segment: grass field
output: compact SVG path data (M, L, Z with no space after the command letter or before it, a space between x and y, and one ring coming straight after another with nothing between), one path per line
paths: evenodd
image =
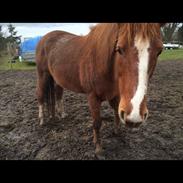
M36 68L36 64L35 63L23 62L19 62L17 59L15 63L10 64L10 58L7 56L3 56L1 57L0 58L0 70L11 70L9 69L16 70L34 70Z
M23 62L19 62L17 59L16 63L12 63L12 67L11 69L11 64L9 62L10 60L8 56L1 56L0 59L0 70L11 70L9 69L18 70L34 70L36 68L36 64L35 63ZM176 50L164 50L161 55L160 55L158 60L160 61L173 60L183 60L183 49L178 49Z
M183 60L183 49L177 49L175 50L163 50L162 54L159 56L159 60L161 61L170 60Z

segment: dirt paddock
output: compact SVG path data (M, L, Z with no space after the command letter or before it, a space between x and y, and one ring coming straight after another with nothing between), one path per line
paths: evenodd
M0 71L0 160L6 159L33 160L45 160L49 159L56 160L74 160L97 159L94 155L94 149L92 141L92 123L85 95L77 94L69 91L65 91L64 96L65 107L68 115L65 119L52 121L47 120L46 125L41 128L38 124L38 113L37 102L35 94L36 76L35 71ZM140 127L139 129L133 130L126 128L122 125L120 131L122 132L116 137L113 133L114 125L113 112L107 103L103 103L101 112L103 119L103 123L101 133L105 157L106 160L127 159L131 160L148 159L183 159L183 61L179 60L177 61L169 61L159 62L157 66L149 87L149 93L148 104L150 115L146 125Z

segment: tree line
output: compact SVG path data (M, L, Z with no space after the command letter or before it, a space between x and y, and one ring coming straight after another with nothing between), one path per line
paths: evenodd
M163 41L167 43L168 42L178 42L183 44L183 23L167 23L162 29Z
M9 24L8 26L7 24L8 32L9 35L7 37L7 34L6 36L2 29L3 27L4 26L0 25L0 52L5 51L7 51L8 47L7 49L8 45L15 45L17 47L20 45L21 41L21 36L18 36L17 34L16 27L11 24Z

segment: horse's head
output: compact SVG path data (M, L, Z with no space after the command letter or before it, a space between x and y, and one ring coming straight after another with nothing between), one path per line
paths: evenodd
M120 25L116 47L115 63L116 75L119 85L120 101L118 109L120 119L125 124L130 127L136 127L146 120L148 116L148 111L146 102L147 100L147 89L149 80L152 75L155 68L158 57L162 51L163 47L160 29L163 25L158 23L133 23L129 24L118 24Z

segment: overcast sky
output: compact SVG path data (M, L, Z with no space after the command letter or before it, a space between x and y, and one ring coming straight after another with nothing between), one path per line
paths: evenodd
M17 34L18 36L21 35L23 41L23 38L28 37L42 36L51 31L56 30L62 30L66 31L79 35L86 35L89 31L89 26L92 25L97 24L95 23L12 23L16 28ZM4 31L6 35L8 34L7 27L7 25L10 23L0 23L3 27L3 33Z

